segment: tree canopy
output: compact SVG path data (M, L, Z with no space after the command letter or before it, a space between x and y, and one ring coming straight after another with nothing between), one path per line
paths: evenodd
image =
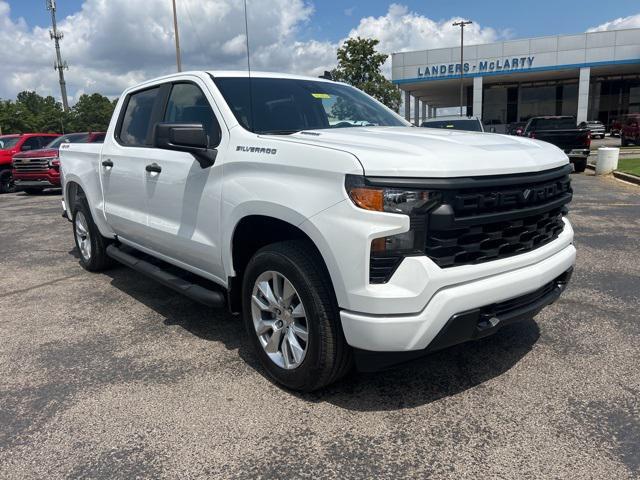
M358 37L348 39L337 51L338 65L332 72L333 79L350 84L362 90L395 111L399 108L401 96L396 86L381 73L381 68L389 56L378 52L374 48L379 44L379 40Z
M68 112L64 112L61 103L56 101L52 96L42 96L33 91L23 91L18 94L16 100L0 100L0 127L3 134L36 132L49 133L64 133L90 131L105 131L109 123L116 101L112 101L98 93L81 95L76 103Z

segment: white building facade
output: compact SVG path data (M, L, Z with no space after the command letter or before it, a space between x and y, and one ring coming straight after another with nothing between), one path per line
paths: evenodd
M392 54L392 80L404 93L404 116L418 123L427 117L433 117L438 108L456 107L460 105L460 79L462 70L463 92L463 105L467 114L479 116L487 126L503 132L508 124L525 121L534 116L545 115L574 115L578 122L589 120L601 120L607 127L617 117L630 113L640 113L640 29L621 30L515 40L479 45L464 45L462 65L459 47L397 53Z

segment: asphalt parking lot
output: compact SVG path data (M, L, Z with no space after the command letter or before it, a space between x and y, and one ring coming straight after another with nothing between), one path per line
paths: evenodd
M570 216L575 228L578 259L572 283L563 297L532 321L510 326L484 341L451 348L394 370L376 374L354 374L321 393L297 396L274 385L260 372L237 318L202 307L123 267L98 275L81 270L74 250L70 224L60 217L59 195L27 196L20 193L0 196L0 478L283 478L427 478L639 478L640 470L640 189L607 178L573 175L575 198Z

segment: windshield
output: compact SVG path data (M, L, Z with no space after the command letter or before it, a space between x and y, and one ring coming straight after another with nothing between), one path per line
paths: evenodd
M0 149L9 149L13 147L19 142L20 138L19 136L0 136Z
M47 145L45 148L55 149L59 149L60 145L64 143L85 143L88 141L89 135L85 133L80 133L74 134L65 135L58 137Z
M479 121L475 120L451 120L433 121L425 122L421 125L424 127L430 128L451 129L481 132L482 130L481 126Z
M249 79L245 77L221 77L214 80L239 123L245 128L255 133L287 134L303 130L368 126L409 126L403 119L362 92L347 85L309 80L270 78L252 78L249 90ZM249 109L252 98L252 109Z

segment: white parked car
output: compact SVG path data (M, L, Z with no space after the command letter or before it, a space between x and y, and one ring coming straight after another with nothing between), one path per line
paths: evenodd
M268 374L287 387L307 391L320 388L343 376L354 363L362 370L370 370L490 334L510 322L533 317L540 309L556 300L568 282L575 259L572 227L565 217L572 196L567 155L552 145L527 138L411 127L405 120L356 88L327 80L280 74L213 71L181 73L149 81L126 90L119 100L103 144L67 144L60 151L64 183L63 208L72 223L82 266L91 271L103 270L115 259L205 304L241 312L249 337ZM346 126L363 120L377 126ZM329 123L336 117L344 122L341 127Z

